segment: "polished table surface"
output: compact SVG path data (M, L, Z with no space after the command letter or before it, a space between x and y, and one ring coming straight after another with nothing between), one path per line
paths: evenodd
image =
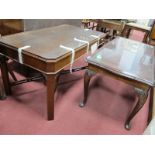
M120 37L117 37L117 38L110 42L104 45L98 52L87 58L88 62L93 64L98 65L115 73L121 75L134 79L138 81L143 82L152 86L155 86L155 47L136 41Z
M136 41L120 37L117 37L117 38L111 41L106 44L95 53L92 55L87 57L86 60L88 63L88 70L86 70L84 80L84 98L83 102L79 103L82 108L86 103L88 94L88 88L91 77L96 73L103 73L103 74L131 85L134 87L138 97L138 101L134 108L132 110L125 123L125 127L126 129L130 129L130 121L143 106L144 105L148 95L149 90L153 90L155 85L155 47ZM154 103L150 103L150 108L149 115L151 118L152 108L152 104Z
M6 36L1 38L0 40L0 44L4 44L10 47L17 49L24 46L30 45L32 47L25 50L24 51L25 54L31 54L38 57L39 58L54 60L64 56L68 53L71 51L69 51L58 47L62 44L66 46L68 46L77 50L82 47L86 46L86 43L81 43L74 40L74 38L76 38L87 41L91 44L92 43L97 42L97 38L95 39L90 35L95 35L101 38L102 38L103 33L91 30L85 30L79 27L77 27L69 25L61 25L59 26L41 29L33 31L29 31L12 35Z
M42 72L50 74L58 72L70 63L71 50L67 50L59 47L62 45L71 48L75 50L75 59L87 52L86 51L87 47L87 43L75 41L74 38L75 38L89 42L89 45L93 45L93 44L98 42L98 39L100 39L104 38L105 34L103 33L91 30L86 30L79 27L74 26L70 25L61 25L59 26L47 28L31 31L24 32L16 34L3 37L0 38L0 52L9 57L17 61L19 60L18 51L19 48L26 46L30 46L32 47L22 50L22 54L23 64L27 65L36 69ZM56 65L53 64L59 61L62 64ZM79 51L83 51L82 50L84 51L79 54ZM66 62L62 62L65 58ZM43 65L35 65L39 63ZM96 38L91 36L96 36ZM54 66L53 68L51 65ZM48 67L47 65L48 62Z

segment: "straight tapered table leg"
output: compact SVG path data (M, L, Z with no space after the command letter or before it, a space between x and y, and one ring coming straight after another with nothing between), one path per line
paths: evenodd
M4 56L0 55L0 64L1 70L2 76L1 74L2 78L2 79L5 91L6 94L9 95L11 94L11 86L9 80L9 76L8 72L7 61L6 63L7 60Z
M3 83L1 77L0 79L0 100L4 100L6 97L6 95L4 89Z
M153 95L153 98L152 101L153 99L152 104L152 118L155 117L155 88L152 88L153 90L152 89L153 93L152 91Z
M150 96L149 105L148 118L148 122L147 123L149 124L153 117L153 114L155 117L155 112L154 107L155 109L154 95L155 91L154 93L154 89L153 86L150 90Z
M50 120L54 120L54 94L56 82L55 75L46 75L46 79L47 93L47 119Z
M84 79L84 99L82 103L81 101L79 106L82 107L84 107L86 103L88 95L89 81L90 83L91 78L95 73L94 72L90 70L86 70L85 72Z

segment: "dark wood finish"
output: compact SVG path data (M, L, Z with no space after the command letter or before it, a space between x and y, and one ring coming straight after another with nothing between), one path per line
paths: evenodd
M105 36L103 33L97 32L90 30L91 31L86 31L80 28L72 26L66 25L62 25L55 27L49 28L33 31L26 32L15 35L9 36L2 39L0 44L1 52L2 53L7 56L14 59L14 60L18 61L18 57L17 48L19 48L26 45L31 45L32 48L27 49L23 51L23 63L33 68L37 68L39 71L48 72L50 72L49 73L58 71L61 69L70 62L70 56L71 56L70 52L60 48L59 47L63 42L67 46L65 42L69 41L73 41L74 42L73 47L75 46L76 53L75 55L76 59L85 53L87 44L81 43L81 44L80 48L76 48L79 46L79 43L74 41L74 37L81 38L84 34L84 39L90 42L90 45L95 44L93 43L97 42L97 38L90 37L92 33L93 34L101 36L101 40ZM18 41L20 38L20 46ZM45 42L41 44L42 40ZM50 45L49 42L53 42ZM51 49L55 49L56 50L51 50ZM54 36L57 35L57 37ZM72 45L67 45L70 46Z
M92 73L92 72L97 73L101 73L105 75L107 75L113 78L126 83L132 85L134 87L139 89L140 91L141 89L141 93L139 92L137 92L139 99L135 107L128 117L126 121L124 126L128 131L130 128L130 123L131 121L138 112L143 106L144 105L148 95L148 90L151 88L147 85L128 78L121 76L116 75L116 74L106 70L107 69L100 68L100 67L89 64L88 67L88 69L85 74L84 79L84 98L83 102L80 103L80 107L84 107L87 101L88 95L88 89L90 80L93 74Z
M17 81L17 79L12 69L11 69L9 64L7 62L7 67L9 72L11 76L14 81Z
M131 31L131 30L135 30L140 31L145 33L143 40L144 43L148 42L147 41L147 39L150 33L151 29L150 27L145 26L135 23L129 23L125 24L125 26L123 30L121 35L124 37L129 38Z
M117 38L108 43L103 46L103 48L99 49L97 53L90 56L92 57L87 57L87 61L92 64L96 65L102 68L106 68L111 71L121 76L125 76L129 78L129 79L136 80L142 83L145 83L152 86L155 86L154 69L154 63L155 47L136 41L120 37L117 37Z
M90 20L88 19L83 19L82 22L81 22L84 28L89 28L90 24Z
M148 44L155 46L155 20L152 26L152 27L148 40Z
M155 40L149 40L149 44L155 46Z
M33 68L38 68L36 69L42 72L48 73L57 72L60 70L61 70L67 65L70 63L71 56L69 52L68 54L67 54L63 57L61 59L57 59L56 61L44 59L38 58L34 56L30 55L27 55L23 54L24 63L29 66ZM84 48L76 52L75 57L75 59L77 59L81 56L86 53L86 47L84 47Z
M99 19L98 21L98 25L97 29L101 28L102 27L108 28L114 30L118 31L120 34L123 29L124 23L122 21L114 20L110 19L112 20Z
M128 131L131 127L130 124L130 122L134 117L140 110L144 105L148 96L148 92L150 88L151 87L147 87L147 89L146 90L136 89L135 88L137 95L138 93L138 101L136 105L130 114L125 122L125 127Z
M0 34L3 36L17 33L25 31L24 30L23 20L21 19L0 19Z
M154 91L155 88L153 87L152 86L150 93L150 100L149 111L148 124L149 124L153 117L154 119L155 116L155 89Z
M75 50L75 61L84 54L86 53L87 49L87 44L75 41L73 37L77 37L79 39L88 41L90 46L98 42L98 39L91 36L91 35L95 35L99 37L99 42L101 42L105 35L103 33L90 30L91 31L87 31L83 29L69 25L62 25L60 26L47 28L33 31L25 32L13 35L2 37L0 41L0 52L6 56L18 62L19 61L18 54L18 48L28 45L32 47L22 51L23 64L32 68L39 71L44 74L45 78L45 82L47 86L47 120L54 120L54 92L56 89L56 85L59 79L59 76L65 67L70 64L71 56L71 51L64 49L60 48L60 45L62 45L76 49ZM6 84L4 85L5 89L9 88L11 92L11 85L15 85L23 83L38 79L39 78L28 78L30 79L15 82L10 85L8 77L5 81L4 77L3 79ZM74 72L80 69L73 69ZM3 71L3 75L4 74L8 73ZM4 66L6 64L1 62Z
M83 27L86 29L90 29L95 30L98 24L98 20L96 19L83 19L82 22Z
M11 83L11 86L15 86L21 84L34 81L43 80L44 80L44 76L43 75L40 75L36 76L28 78L21 80L15 81Z
M4 100L6 97L6 95L4 89L3 83L1 77L0 78L0 100Z
M3 78L7 77L6 78L7 81L8 75L9 77L8 73L10 73L11 76L14 81L17 81L17 79L11 68L7 62L9 60L7 58L0 54L0 66L2 74L4 73L4 77ZM0 87L1 91L0 89L1 93L0 94L3 96L2 94L5 94L4 88L3 84L1 84L1 89ZM6 82L5 80L5 83L7 86L6 90L7 88L7 92L9 92L8 88L9 83L8 85ZM7 93L9 94L11 93ZM7 95L3 95L5 96Z
M149 110L147 123L149 124L151 120L153 117L153 104L154 100L153 102L154 96L154 89L155 88L151 87L150 92L150 101L148 102L150 102L149 106Z
M120 36L125 24L125 22L121 20L107 19L97 19L99 20L95 20L97 21L97 25L96 30L99 31L104 32L106 35L104 43L105 41L105 43L113 39L118 36Z
M108 43L96 53L93 55L87 58L88 65L88 69L85 74L84 81L84 98L83 103L80 103L81 107L82 107L86 104L88 93L88 88L90 80L91 76L92 78L93 73L100 73L126 83L131 85L135 88L137 96L138 96L138 101L136 105L127 118L124 126L128 131L130 128L130 123L131 121L138 112L143 106L144 105L148 95L150 88L155 86L154 71L154 60L150 61L149 60L149 54L152 59L152 54L154 57L155 51L155 49L142 43L133 41L134 40L124 39L120 37L119 37L114 40ZM137 45L137 49L133 51L131 47L135 45ZM146 58L147 56L147 61L143 58ZM136 53L135 56L132 52ZM130 57L130 55L131 55L135 57ZM125 67L125 64L129 64L127 65ZM143 50L143 54L141 53Z
M23 60L24 64L30 67L37 69L37 70L42 72L47 73L57 72L62 69L67 65L70 63L71 55L70 53L65 54L64 56L56 60L48 60L44 58L37 57L34 55L27 53L29 54L25 54L23 51ZM15 49L11 48L5 47L7 45L0 45L1 50L3 54L9 57L15 59L13 60L18 61L18 57L17 52ZM86 53L86 46L79 50L75 53L75 59L77 59L81 56Z
M106 32L107 32L108 36L106 37L112 39L115 38L116 36L120 36L125 24L125 22L123 22L120 20L111 20L113 19L109 20L99 19L98 22L96 30L97 28L97 30L103 32L101 31ZM110 32L111 30L112 32L112 33ZM108 32L107 30L108 28Z
M155 40L155 20L154 23L153 23L150 35L150 38L153 40Z
M155 116L155 89L154 91L155 88L153 88L153 97L152 110L152 118L154 118Z
M0 56L0 60L1 74L4 86L5 90L5 92L7 95L11 95L11 88L9 80L9 77L7 63L7 58L1 55Z
M23 30L23 20L19 19L0 19L0 34L3 36L12 34L22 32ZM14 73L13 74L13 69L11 68L9 63L7 61L6 64L7 62L7 67L9 72L11 76L14 81L17 81L17 79Z
M91 78L94 74L92 71L88 70L85 71L84 80L84 98L82 102L81 102L79 106L82 107L84 107L86 103L88 95L88 91L89 83L91 79Z
M54 120L54 93L56 85L56 75L46 75L46 79L47 91L47 119L50 120Z
M111 77L117 79L115 80L120 80L121 81L129 84L135 86L133 87L137 87L141 89L145 89L147 86L147 84L143 84L142 82L136 81L135 83L135 80L130 78L131 77L124 77L124 75L119 75L118 73L114 73L107 69L103 70L103 68L98 66L97 68L96 65L92 65L92 64L88 66L88 70L89 69L93 71L97 71L96 72L105 74Z

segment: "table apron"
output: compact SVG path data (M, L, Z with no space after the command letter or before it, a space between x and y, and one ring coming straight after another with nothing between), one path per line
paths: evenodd
M45 74L55 74L57 73L68 65L70 64L71 58L71 54L70 54L63 58L56 61L52 61L47 59L43 60L40 58L29 55L24 52L22 53L23 57L23 65L24 65L28 66ZM5 56L17 62L19 62L18 59L18 54L16 50L16 52L12 49L10 49L6 47L1 48L1 45L0 48L0 53L1 53ZM75 61L86 53L86 47L82 48L84 49L81 49L75 53Z
M144 89L142 90L147 90L150 86L141 82L137 81L133 79L130 79L130 78L119 75L115 74L117 73L112 73L112 72L97 66L90 64L88 64L88 69L95 72L99 73L103 73L103 74L111 77L115 79L131 85L137 88Z

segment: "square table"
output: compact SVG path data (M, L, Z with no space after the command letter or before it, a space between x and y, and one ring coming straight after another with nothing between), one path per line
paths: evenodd
M11 85L19 84L23 82L18 81L13 84L9 81L7 66L5 57L7 57L30 67L41 72L44 76L46 82L47 88L47 120L54 120L54 92L56 87L57 81L57 75L69 64L85 54L90 47L94 46L94 44L100 44L105 35L104 33L99 32L91 30L85 30L81 28L70 25L59 25L61 26L52 27L31 31L23 32L16 34L5 36L0 38L0 52L3 56L0 61L1 66L2 78L6 94L9 95L11 94ZM29 79L26 81L30 81L33 79ZM62 46L66 47L68 48L62 48Z
M155 47L136 41L120 37L117 37L117 38L111 41L106 44L95 53L92 55L87 57L86 60L88 63L88 67L85 73L84 80L84 98L83 102L79 103L82 108L86 103L88 94L88 89L90 80L94 73L103 73L103 74L131 85L134 87L137 93L139 99L136 105L130 114L127 118L125 123L125 127L126 129L130 129L130 122L132 119L136 114L143 106L147 98L149 90L153 90L153 89L155 85ZM150 108L150 112L152 112L152 108Z

